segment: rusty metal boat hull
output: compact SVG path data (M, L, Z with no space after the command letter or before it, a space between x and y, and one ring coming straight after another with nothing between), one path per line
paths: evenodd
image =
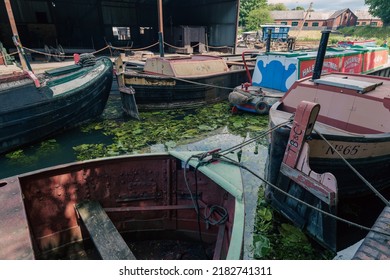
M0 199L3 205L0 212L0 259L97 259L101 258L91 240L95 235L86 229L75 207L84 201L95 201L99 203L117 230L132 250L137 258L210 259L241 259L244 225L244 205L241 175L238 168L222 161L199 166L196 158L189 159L195 153L187 152L168 153L133 156L124 156L73 163L54 167L0 180ZM156 247L146 254L147 249L144 244L163 244L168 240L173 241L174 247L183 242L195 243L200 254L194 256L190 253L195 250L182 247L180 251L158 252ZM136 249L142 246L141 251ZM162 247L167 250L172 248Z

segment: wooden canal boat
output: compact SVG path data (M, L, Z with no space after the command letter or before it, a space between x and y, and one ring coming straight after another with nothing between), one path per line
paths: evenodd
M35 76L32 72L26 71L0 76L0 154L4 153L41 140L92 119L100 115L105 107L112 84L113 74L113 66L111 60L106 57L97 58L85 53L81 58L81 63L51 70L43 74Z
M274 129L270 137L269 156L266 174L267 180L273 184L277 185L290 194L333 214L340 213L340 205L347 199L354 197L363 197L367 195L377 195L387 206L388 202L379 192L386 189L390 186L390 164L390 79L386 78L366 75L339 73L333 73L321 76L321 55L325 52L320 48L318 61L312 78L302 79L294 83L284 97L270 108L269 121L270 127ZM339 250L341 245L338 239L336 221L305 205L277 192L272 188L268 188L268 197L271 204L324 245L335 251ZM300 130L295 131L288 122L298 112L297 107L301 104L302 100L319 104L320 108L316 122L312 123L313 127L307 135L307 145L300 161L295 163L293 170L298 168L299 172L291 172L284 170L286 154L297 146ZM324 188L313 185L307 181L297 181L302 174L321 174L329 172L333 176L336 183ZM360 205L359 209L366 209L366 205Z
M233 107L233 112L241 110L259 114L268 114L270 108L275 102L279 101L293 84L297 80L309 77L313 74L314 67L317 55L317 51L303 52L305 51L289 52L268 52L257 55L255 67L252 77L248 79L251 83L243 83L235 88L229 95L229 99ZM372 46L348 48L342 48L326 47L326 51L322 68L322 73L329 73L336 72L377 75L389 77L390 68L388 62L389 51L386 47Z
M0 180L0 200L2 204L0 211L0 259L209 259L240 259L243 244L244 222L244 203L242 182L239 168L226 162L216 160L210 161L212 153L178 152L129 156L123 156L79 162L57 166Z
M131 106L124 104L124 108L133 108L134 101L140 110L186 109L199 107L228 99L229 92L238 84L247 78L247 71L242 63L231 63L222 57L206 55L194 55L192 56L179 56L155 57L147 58L142 69L133 68L128 68L118 59L115 63L117 67L118 82L120 90L124 103L129 102ZM135 93L129 91L130 86L134 89Z

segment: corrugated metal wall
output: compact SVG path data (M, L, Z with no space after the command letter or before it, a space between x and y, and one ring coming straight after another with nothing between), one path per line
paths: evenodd
M158 21L157 0L116 0L112 1L94 0L12 0L12 6L20 37L24 45L31 48L42 48L46 44L55 46L58 42L65 48L88 48L99 49L105 46L108 41L113 45L126 46L131 44L135 47L145 47L158 41ZM164 32L168 33L173 27L182 25L189 26L206 26L208 44L212 46L228 46L234 49L236 40L238 10L239 0L163 0ZM0 1L0 41L8 48L12 48L11 32L3 1ZM112 27L130 27L131 39L119 41L113 32Z

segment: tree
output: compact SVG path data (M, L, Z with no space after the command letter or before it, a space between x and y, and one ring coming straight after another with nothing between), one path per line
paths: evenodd
M365 0L365 4L369 6L369 11L371 15L379 17L383 22L385 26L389 26L390 24L390 12L389 14L390 8L390 1L388 0Z
M284 5L286 4L281 3L278 3L274 4L269 4L268 7L269 10L274 11L274 10L277 11L286 11L289 9Z
M251 11L248 16L247 19L246 30L259 30L261 24L263 24L273 22L273 20L270 14L270 11L266 8L259 8L261 9L256 9Z
M304 7L300 6L296 6L298 7L291 9L294 10L305 10Z
M241 0L240 3L239 18L239 22L240 26L244 26L246 24L247 18L249 14L252 10L258 9L264 7L266 7L267 3L267 0Z

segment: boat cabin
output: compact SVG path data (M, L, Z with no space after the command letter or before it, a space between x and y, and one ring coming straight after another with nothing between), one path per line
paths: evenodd
M158 74L166 76L176 77L180 78L189 77L197 77L206 76L228 72L229 68L226 62L223 58L219 57L204 55L195 55L193 56L182 56L162 57L158 57L148 58L145 63L144 72L152 74Z

